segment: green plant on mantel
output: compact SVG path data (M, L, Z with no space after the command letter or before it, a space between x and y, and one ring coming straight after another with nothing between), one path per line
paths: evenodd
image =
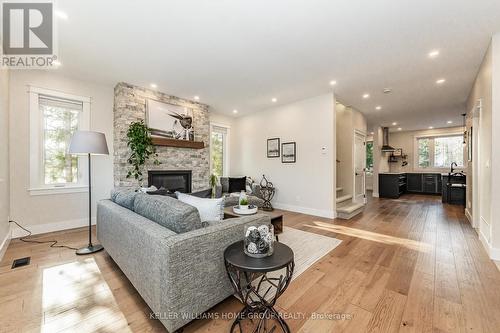
M127 161L132 167L128 172L126 178L132 178L137 179L142 187L143 178L142 169L148 159L152 157L154 158L153 163L158 166L160 163L157 158L158 156L156 149L152 142L151 135L151 130L145 125L143 120L131 123L127 131L127 146L131 149L131 153Z

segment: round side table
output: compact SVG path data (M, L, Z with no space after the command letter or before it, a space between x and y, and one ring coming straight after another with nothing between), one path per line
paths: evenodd
M276 325L270 325L269 320L275 320L281 328L282 332L286 333L290 332L289 326L274 307L277 300L287 288L292 278L294 267L294 254L290 247L278 242L274 242L274 251L273 255L263 258L253 258L246 255L243 250L243 240L232 244L225 250L224 255L225 264L228 275L236 294L244 305L244 307L237 316L231 327L231 333L238 326L240 332L243 332L241 322L248 317L251 319L255 318L259 319L253 332L265 333L270 332L276 332ZM272 274L272 272L284 269L284 273L280 274Z

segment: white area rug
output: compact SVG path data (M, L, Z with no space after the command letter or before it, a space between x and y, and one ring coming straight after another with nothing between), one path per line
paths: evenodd
M316 262L338 246L342 241L338 239L290 228L284 228L283 233L279 234L279 242L287 245L293 250L294 254L295 267L292 277L292 281L305 271ZM268 277L272 277L279 278L280 276L285 274L285 269L281 269L267 274ZM263 282L260 290L265 291L269 289L276 291L268 282ZM258 287L259 278L258 278L252 282L252 286ZM272 291L270 294L266 293L265 299L270 300L272 296ZM240 298L235 295L238 299Z
M284 228L283 233L278 235L280 242L287 245L292 249L294 253L295 267L292 280L296 278L317 261L337 247L342 241L335 238L303 231L301 230L290 228Z

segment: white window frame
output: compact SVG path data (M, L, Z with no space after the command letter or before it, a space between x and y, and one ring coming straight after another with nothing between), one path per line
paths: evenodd
M90 127L90 118L91 98L33 86L28 86L29 102L30 128L30 182L28 190L31 195L43 195L88 192L88 164L85 156L78 156L78 183L72 184L45 184L43 165L44 165L43 134L44 127L42 115L39 108L39 96L46 96L57 99L74 101L82 103L82 112L79 118L78 125L78 130L88 130Z
M230 162L229 164L230 158L230 126L225 124L210 122L210 145L211 143L213 127L218 127L225 128L226 130L226 136L224 141L223 139L223 153L224 151L223 158L223 177L227 177L230 176ZM210 173L211 175L213 170L212 165L212 159L211 152L212 150L210 148Z
M463 132L452 132L450 133L442 133L423 135L418 135L414 136L414 149L413 153L414 165L414 170L419 171L438 171L440 172L449 170L451 166L439 167L434 167L434 157L435 153L434 146L434 139L432 142L430 148L430 156L431 166L427 168L423 168L419 166L419 162L418 160L419 156L418 151L418 139L433 139L443 137L449 137L456 136L463 137ZM463 147L463 166L456 167L455 170L460 171L467 169L466 147Z

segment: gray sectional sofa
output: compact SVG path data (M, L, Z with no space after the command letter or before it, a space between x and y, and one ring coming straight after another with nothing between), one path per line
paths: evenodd
M235 195L231 195L229 192L229 177L220 177L219 181L221 185L217 185L215 191L215 195L218 199L219 197L226 196L225 205L227 207L238 205L239 199L238 193L235 193ZM247 184L249 187L247 189L248 200L250 205L254 205L260 208L264 203L260 193L260 185L256 183ZM250 192L248 192L249 188Z
M255 222L270 222L268 216L256 215L220 221L212 221L201 223L197 209L175 199L164 196L152 196L140 193L114 191L111 200L103 200L98 203L97 212L97 237L107 252L118 265L168 331L173 332L185 325L196 317L231 295L233 291L229 282L224 265L223 254L226 247L235 242L243 239L244 225Z

